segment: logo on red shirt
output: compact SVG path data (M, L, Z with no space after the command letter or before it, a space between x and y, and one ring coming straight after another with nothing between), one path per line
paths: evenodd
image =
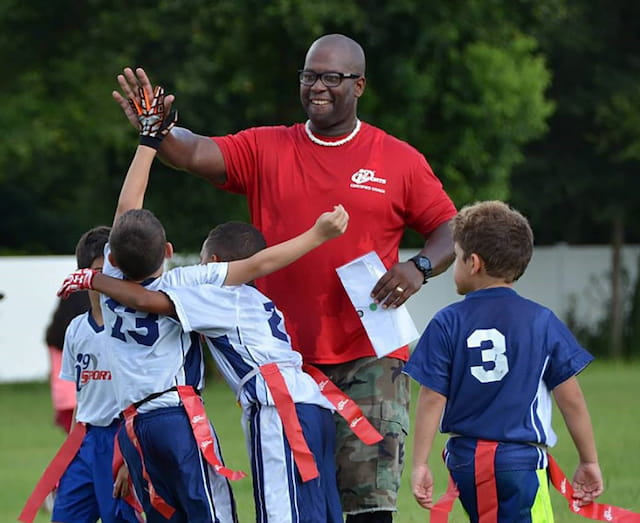
M362 189L382 193L386 192L384 188L371 184L385 185L388 181L385 179L376 177L375 171L368 169L360 169L351 176L351 181L350 188Z

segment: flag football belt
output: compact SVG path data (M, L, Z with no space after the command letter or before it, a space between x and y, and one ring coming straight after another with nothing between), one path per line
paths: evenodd
M239 386L238 399L245 384L257 374L261 374L270 392L282 423L286 438L292 451L297 468L304 483L319 476L314 457L306 442L293 400L279 367L295 367L290 363L280 363L272 362L261 366L246 374L242 379ZM347 422L349 426L360 439L367 444L373 444L383 439L376 429L370 424L356 404L330 381L328 377L315 367L305 364L302 369L318 383L321 392L330 402Z
M137 409L144 404L149 402L169 392L175 392L179 389L177 386L173 386L163 391L153 393L138 401L132 403L132 406ZM200 391L195 391L199 394L200 394Z
M358 404L336 386L324 373L317 368L309 364L305 364L302 369L311 376L317 383L322 393L330 402L335 408L339 415L344 418L348 426L361 441L368 445L374 444L382 440L383 437L364 415Z
M127 478L129 494L123 497L126 503L130 505L134 511L138 523L142 523L145 521L143 517L144 510L136 494L131 477L128 473ZM122 456L118 440L118 433L116 433L114 437L114 446L112 464L112 475L114 479L114 484L118 473L124 462L123 456Z
M82 423L76 423L60 448L45 471L28 499L18 520L27 523L31 523L47 495L56 488L57 484L69 465L76 455L81 446L87 431L86 425ZM139 523L143 521L142 516L143 509L136 496L129 476L129 495L123 498L134 510ZM115 481L117 472L123 462L118 443L116 433L114 441L114 455L112 463L113 477Z
M259 366L259 371L265 381L274 401L276 409L280 417L287 440L292 451L295 462L303 482L317 478L319 474L314 457L306 442L293 400L277 363L270 363Z
M495 473L495 455L498 443L490 441L478 440L475 455L475 474L477 509L480 523L496 523L498 519L498 503ZM573 499L574 490L566 476L551 455L547 454L548 460L548 471L551 483L567 500L570 510L576 514L593 520L608 521L619 523L640 523L640 513L635 513L615 506L593 502L584 506L580 506L577 500ZM446 493L435 503L430 512L430 523L447 523L449 514L459 493L456 485L450 474Z
M24 523L31 523L34 519L40 507L48 494L56 488L59 480L77 453L80 448L86 432L86 426L82 423L75 423L71 431L40 478L31 494L27 500L18 520Z
M141 402L137 402L137 406L172 390L177 390L188 417L194 437L201 452L207 462L212 466L215 471L230 480L238 480L247 476L244 472L231 470L223 465L215 450L214 440L209 422L201 399L192 386L177 386L162 392L150 395ZM134 430L134 419L138 415L136 404L132 404L123 411L127 435L140 456L143 479L147 480L151 504L157 511L167 519L170 519L175 511L156 491L146 470L143 453Z
M252 379L259 374L262 376L273 399L275 407L280 418L287 441L291 449L296 466L303 482L317 478L319 474L314 456L308 446L298 417L294 402L291 396L285 380L279 367L297 367L289 362L278 363L272 362L253 369L243 376L238 387L237 400L239 400L244 386Z

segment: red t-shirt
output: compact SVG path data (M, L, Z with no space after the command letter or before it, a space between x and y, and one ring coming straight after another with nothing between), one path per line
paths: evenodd
M376 251L387 268L398 262L398 248L406 226L426 235L456 214L456 209L422 154L409 145L364 122L354 139L340 146L328 147L312 143L302 125L251 128L226 137L213 137L223 153L228 181L220 188L247 196L252 222L264 235L269 246L287 240L311 227L322 212L332 210L334 205L342 204L350 215L349 225L345 234L322 245L287 267L258 281L258 287L284 312L293 347L302 353L306 362L316 364L340 363L375 354L358 316L338 278L336 268L372 250ZM404 360L408 359L408 349L404 347L392 354Z

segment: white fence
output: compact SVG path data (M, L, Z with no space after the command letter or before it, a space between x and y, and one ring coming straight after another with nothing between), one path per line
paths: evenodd
M75 258L71 256L49 256L45 257L0 257L0 292L5 296L0 302L0 382L14 382L46 379L49 371L48 357L44 340L44 334L56 304L55 292L65 276L75 268ZM571 308L580 322L586 324L592 323L602 317L608 304L611 255L609 248L601 246L587 246L573 247L560 245L536 248L531 264L515 288L521 294L547 306L564 318ZM446 273L432 280L408 302L408 307L420 333L437 310L461 297L455 293L451 268ZM623 265L631 283L635 282L640 246L627 246L623 253ZM415 252L401 251L400 259L408 259Z

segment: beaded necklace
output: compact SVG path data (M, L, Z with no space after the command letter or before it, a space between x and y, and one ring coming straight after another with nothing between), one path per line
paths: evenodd
M310 120L307 120L304 127L307 135L312 142L318 145L329 147L335 147L343 145L347 143L353 139L358 133L361 127L361 123L359 119L356 119L356 123L355 127L351 133L344 138L336 141L325 141L321 139L314 135L310 128Z

